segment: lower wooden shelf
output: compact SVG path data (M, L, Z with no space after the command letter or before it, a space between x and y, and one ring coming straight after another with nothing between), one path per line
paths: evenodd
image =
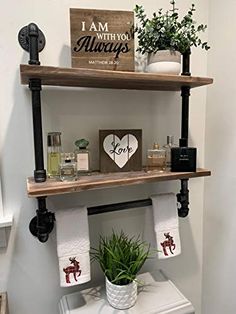
M141 184L145 183L165 181L182 179L186 179L198 177L210 176L211 174L210 170L198 168L196 172L167 172L147 171L124 172L103 174L96 172L92 173L91 175L79 177L76 181L66 181L62 182L55 179L47 179L47 181L42 183L35 183L33 178L28 178L27 183L27 191L29 197L38 197L55 195L67 193L71 193L83 191L88 190L98 189L121 186Z

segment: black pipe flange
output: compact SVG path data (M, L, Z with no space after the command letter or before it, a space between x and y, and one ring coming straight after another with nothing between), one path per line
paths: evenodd
M18 40L21 47L28 52L29 52L29 26L31 33L35 28L35 33L39 32L38 33L38 52L40 52L44 49L46 41L45 37L42 31L38 28L36 24L32 23L29 24L29 25L22 27L18 34Z

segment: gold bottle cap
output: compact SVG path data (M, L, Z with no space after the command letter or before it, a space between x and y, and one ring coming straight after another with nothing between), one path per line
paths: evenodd
M159 149L159 144L158 143L154 143L153 145L153 149Z

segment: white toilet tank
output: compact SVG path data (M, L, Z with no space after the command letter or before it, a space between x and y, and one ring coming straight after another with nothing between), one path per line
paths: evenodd
M151 273L145 273L138 276L138 279L145 284L139 288L138 298L136 304L132 308L125 310L116 310L109 305L106 299L105 290L103 285L91 288L71 294L63 296L59 304L60 314L115 314L113 313L131 314L195 314L194 309L192 305L168 278L160 271Z

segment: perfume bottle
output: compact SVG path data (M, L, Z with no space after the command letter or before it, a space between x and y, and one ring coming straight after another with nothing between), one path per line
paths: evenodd
M153 149L148 149L147 162L147 170L156 170L162 172L165 170L166 162L166 153L165 149L160 148L158 144L154 142Z
M74 153L61 153L60 173L60 178L62 181L66 181L75 180L76 178L76 168L75 157Z
M166 170L170 171L171 167L171 148L176 147L178 146L174 144L174 136L170 135L168 136L167 137L167 144L163 146L166 151Z
M187 147L187 142L184 138L179 140L180 147L171 148L171 171L174 172L196 172L196 167L197 149L193 147Z
M59 175L60 156L61 152L61 133L59 132L49 132L47 136L47 173L49 177L58 177Z
M75 152L77 165L77 174L81 175L82 174L88 174L90 170L90 154L88 148L87 150L87 145L88 147L89 143L87 140L83 139L80 139L75 142L76 150L75 148Z

